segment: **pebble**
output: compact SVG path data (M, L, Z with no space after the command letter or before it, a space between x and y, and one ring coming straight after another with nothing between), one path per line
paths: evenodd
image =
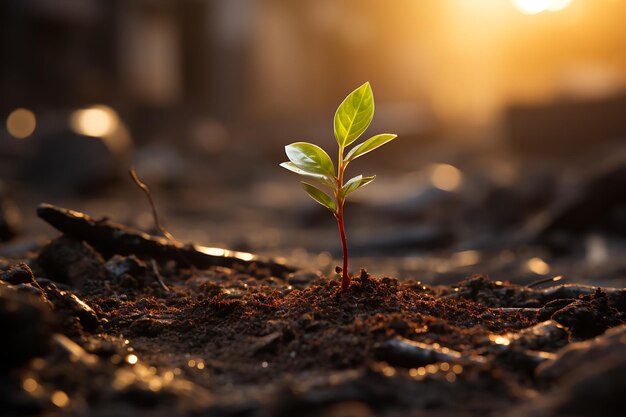
M105 280L104 260L100 254L87 244L62 236L52 241L42 248L36 261L36 265L45 272L46 277L60 283L64 283L80 289L89 280Z
M295 288L302 290L310 286L314 282L322 277L322 273L320 271L312 270L301 270L291 273L287 276L287 282Z

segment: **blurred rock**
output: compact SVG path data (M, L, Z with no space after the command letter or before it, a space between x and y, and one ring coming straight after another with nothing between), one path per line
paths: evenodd
M115 371L114 378L110 386L104 389L111 392L111 400L116 401L123 401L138 408L150 408L151 414L162 415L155 410L161 410L165 407L172 407L175 411L172 415L188 415L199 414L200 409L205 409L215 401L211 393L204 388L180 376L173 376L171 371L155 372L141 362L129 367L121 367ZM138 411L127 414L136 415ZM219 414L208 413L212 415L221 415Z
M20 234L22 229L22 218L19 210L16 204L9 198L3 195L2 184L0 182L0 242L7 242Z
M399 250L402 253L407 253L414 252L418 250L431 250L444 248L450 246L454 241L455 237L452 231L440 225L432 224L424 224L419 226L407 227L402 228L380 233L375 236L366 239L362 238L353 238L350 248L355 254L361 255L378 254L393 251L396 256ZM340 248L337 248L334 253L340 253Z
M133 321L129 328L129 331L132 336L155 337L163 334L163 332L172 326L174 322L170 320L148 317L143 317Z
M569 329L574 339L583 339L596 336L602 333L609 328L623 323L617 310L609 306L607 295L599 289L592 295L584 296L569 304L557 311L552 315L552 320Z
M128 274L132 276L142 276L146 273L147 269L145 262L144 262L133 255L127 256L115 255L110 259L108 260L104 266L110 278L114 279L119 278L125 274Z
M64 327L68 333L74 332L76 334L80 334L82 329L89 331L93 331L98 329L100 325L100 321L95 311L86 303L73 293L59 289L55 284L49 281L39 280L40 285L43 287L48 299L52 304L59 319L63 321Z
M98 356L89 353L81 346L64 335L56 333L53 337L54 348L60 348L61 352L55 352L58 356L62 356L64 359L75 363L79 362L84 365L91 366L98 364ZM63 355L58 355L60 353Z
M35 297L28 294L21 293L7 285L0 284L0 329L2 342L0 342L0 370L4 371L8 369L20 367L33 358L44 354L49 350L52 331L53 316L48 306Z
M537 212L553 202L556 192L557 185L554 173L548 170L538 167L528 172L512 186L503 186L494 184L485 191L484 199L477 200L476 205L466 212L468 224L479 222L481 227L501 233L503 229L511 230Z
M609 330L603 335L591 340L571 344L558 351L558 357L541 365L536 372L538 378L545 381L557 381L569 376L578 372L582 365L603 358L607 360L613 360L609 358L626 357L626 325L622 325Z
M530 327L523 329L516 333L506 336L511 339L511 345L522 347L527 350L532 350L536 351L548 349L557 346L562 346L567 343L568 333L565 329L556 322L552 320L548 320Z
M1 280L13 285L30 283L34 282L34 277L32 272L30 268L24 263L19 264L14 266L9 267L4 270L0 270L0 280Z
M579 373L566 382L564 395L556 401L555 411L559 415L569 416L574 415L594 417L616 416L625 414L624 395L626 391L626 358L623 354L619 357L611 358L599 358L581 366Z
M48 192L54 192L62 194L68 194L96 192L102 187L126 175L125 169L128 157L127 151L121 154L112 151L102 139L80 135L69 132L62 132L38 138L37 142L30 160L22 165L21 177L28 182L37 185Z
M21 258L27 258L29 253L37 251L41 246L39 242L35 239L31 240L19 241L4 245L0 245L0 257L16 259Z
M592 341L583 342L570 345L558 352L558 358L540 365L537 371L537 376L545 381L559 382L555 388L531 403L516 410L509 414L510 417L565 417L580 416L593 417L616 416L624 414L624 395L626 391L626 326L621 326Z
M42 270L46 277L54 281L67 284L80 289L90 280L105 280L104 260L101 255L85 242L81 242L62 236L52 241L42 248L36 261L36 267Z
M558 203L558 205L545 214L545 219L537 230L537 235L540 241L559 242L568 240L567 236L573 234L577 235L601 230L607 233L626 237L626 162L612 168L599 173L593 178L580 190L574 193L571 198Z
M154 145L153 146L141 148L136 151L133 158L133 165L141 179L151 187L158 186L174 187L184 182L184 178L186 165L184 159L177 150L167 146Z
M552 153L560 156L586 152L602 143L620 139L626 136L626 120L623 115L626 107L626 94L623 93L596 99L560 100L540 105L511 105L505 114L504 126L510 142L517 150L530 153Z
M321 278L322 275L320 271L308 270L300 270L295 272L288 275L287 278L288 283L294 287L301 290L309 286L314 282Z

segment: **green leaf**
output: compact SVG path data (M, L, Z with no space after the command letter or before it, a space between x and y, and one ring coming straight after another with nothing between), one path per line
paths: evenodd
M373 94L368 81L347 96L337 109L334 119L334 133L339 146L347 146L354 142L367 128L371 122L374 112L374 103Z
M334 200L328 195L314 186L307 183L301 182L306 192L316 201L320 204L327 208L334 214L336 214L337 210L336 204Z
M334 166L332 160L324 150L318 146L310 143L302 142L297 142L289 145L285 146L285 151L289 159L295 166L303 171L313 174L319 174L327 177L330 179L335 178Z
M379 147L389 142L398 136L394 134L389 134L380 134L375 136L356 146L348 153L344 159L344 161L351 161L361 156L366 154Z
M363 177L362 175L358 175L345 183L342 188L342 196L346 196L356 190L366 185L375 179L376 175L372 176Z
M279 165L288 170L298 174L304 177L309 179L318 181L329 186L334 187L335 183L326 176L325 175L308 172L301 169L291 162L284 162Z

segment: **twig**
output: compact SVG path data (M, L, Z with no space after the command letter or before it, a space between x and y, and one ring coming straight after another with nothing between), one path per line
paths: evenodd
M375 355L379 360L383 360L393 365L408 367L414 367L423 366L438 362L445 362L467 364L481 364L485 362L485 358L477 355L464 355L460 352L434 344L428 344L415 341L400 337L387 340L375 347Z
M560 276L554 276L556 277L543 278L532 282L526 285L526 287L530 288L549 282L554 282L559 281L564 277Z
M95 219L83 213L47 204L41 204L37 210L38 216L67 236L87 243L105 256L110 256L115 254L124 255L134 255L144 260L155 259L159 261L173 260L202 269L214 266L220 266L232 268L236 265L248 266L254 264L259 268L269 268L274 276L283 277L290 273L295 272L297 268L284 264L278 260L260 258L256 255L219 248L209 248L191 244L184 244L177 242L172 242L165 238L153 236L122 225L116 224L105 219Z
M151 262L154 273L159 283L165 291L169 292L170 290L166 285L164 282L163 278L158 269L158 265L154 259L151 259Z
M161 232L163 236L169 240L174 243L178 241L162 226L159 220L158 215L155 204L151 195L149 187L143 182L139 178L135 170L132 167L129 171L130 176L137 186L143 191L147 198L151 207L152 211L153 218L156 228Z

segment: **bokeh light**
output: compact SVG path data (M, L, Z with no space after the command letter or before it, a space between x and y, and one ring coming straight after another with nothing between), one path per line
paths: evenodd
M36 118L34 113L30 110L23 108L19 108L12 111L7 118L6 123L6 128L9 134L15 138L22 139L29 137L34 131L36 127Z
M73 131L79 134L95 137L101 137L109 135L117 129L119 122L119 118L116 112L108 106L99 105L84 109L78 110L72 113L70 120L70 125Z
M541 275L547 275L550 271L550 267L545 261L538 257L534 257L527 261L527 266L530 271L536 274Z
M449 164L435 164L430 167L430 181L433 186L444 191L455 191L462 185L463 179L463 174L459 169Z
M60 408L66 407L69 403L70 401L68 395L64 392L59 390L54 392L51 396L51 402L56 406Z
M30 377L23 380L22 385L23 388L26 392L31 393L35 392L39 387L39 385L37 381L33 378L30 378Z

